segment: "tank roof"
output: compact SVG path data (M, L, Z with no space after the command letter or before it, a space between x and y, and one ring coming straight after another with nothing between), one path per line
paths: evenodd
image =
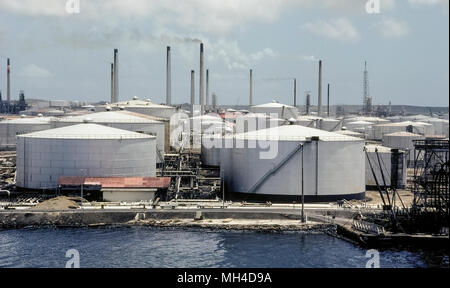
M3 121L0 122L0 123L13 124L50 124L51 120L55 118L51 117L27 117L25 118L21 118L7 119Z
M135 113L131 113L127 111L107 111L103 112L100 112L83 115L62 118L54 121L69 123L83 123L88 117L91 123L96 123L162 123L161 122L151 117L146 117L140 114Z
M272 128L236 134L228 137L235 137L236 139L255 140L283 141L304 141L308 140L312 137L318 137L322 141L363 141L363 139L358 138L339 134L322 130L307 127L298 125L286 125Z
M398 137L423 137L422 135L408 132L402 131L400 132L396 132L383 135L384 136L388 136L393 137L391 136Z
M126 139L149 139L156 138L155 136L114 128L96 124L79 124L65 127L47 130L30 133L16 136L22 138L30 138L53 139L115 139L119 140Z

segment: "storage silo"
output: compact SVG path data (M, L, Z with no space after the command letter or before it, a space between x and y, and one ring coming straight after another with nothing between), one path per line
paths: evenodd
M164 159L164 154L169 152L169 138L166 139L165 130L165 124L157 118L137 113L126 111L106 111L104 112L100 112L84 115L54 119L52 122L52 127L57 128L84 123L87 119L89 123L102 125L114 128L126 130L156 136L156 142L158 154L157 155L157 162L162 163Z
M296 119L298 116L298 109L295 107L275 102L271 103L269 103L258 105L257 105L250 107L250 111L254 113L263 113L272 116L272 114L276 114L278 118L284 119L288 119L292 118Z
M373 174L376 176L378 183L381 187L385 186L390 187L392 183L396 183L396 188L403 189L406 187L407 180L406 167L407 169L406 162L405 152L401 150L373 144L368 144L364 147L367 153L366 160L366 187L373 189L377 187L377 184ZM372 171L373 168L374 173Z
M18 136L17 149L17 187L29 189L54 189L58 187L59 176L104 177L154 177L156 173L156 137L140 133L94 124L80 124L65 127L31 133Z
M285 125L280 127L238 134L234 136L234 148L222 150L220 154L221 162L220 164L227 192L240 199L257 199L269 201L301 201L302 189L302 161L304 169L304 193L306 201L330 201L342 199L363 199L365 194L365 179L364 140L321 130L295 125Z
M202 138L201 156L202 164L206 166L216 167L221 166L221 153L227 149L230 150L233 146L234 141L232 135L224 135L226 136L218 135L203 135Z
M0 122L0 149L11 148L16 147L16 136L19 135L39 131L51 129L51 117L34 117L30 118L19 118L1 121Z
M419 134L424 135L434 135L434 129L433 125L428 123L417 122L403 121L405 122L400 122L374 125L372 128L373 132L369 137L375 140L383 140L383 135L398 132L407 132Z
M413 140L422 140L426 138L421 135L408 132L396 132L392 133L383 135L383 146L404 150L406 153L407 163L408 167L412 167L414 163L414 145Z
M347 124L351 122L362 121L369 122L375 124L386 124L390 122L388 119L376 117L364 116L356 116L354 117L349 117L344 119L343 121L343 125L346 126L347 126Z

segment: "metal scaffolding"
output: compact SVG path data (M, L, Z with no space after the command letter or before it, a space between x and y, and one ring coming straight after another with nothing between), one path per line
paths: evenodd
M438 231L444 227L448 227L449 213L449 177L450 173L449 164L449 140L435 139L427 139L425 140L414 140L415 151L413 156L415 157L413 186L414 198L412 209L413 218L432 229Z

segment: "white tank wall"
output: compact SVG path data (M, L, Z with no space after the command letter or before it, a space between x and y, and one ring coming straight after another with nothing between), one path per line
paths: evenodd
M271 106L261 106L263 107L256 106L250 107L250 111L254 113L262 113L266 114L270 116L272 114L277 114L278 119L279 118L286 119L294 118L295 120L298 116L298 109L294 107L287 106L281 107L283 106L274 105L273 107Z
M156 138L140 139L107 140L91 139L63 139L19 137L17 151L17 186L22 188L37 189L53 189L57 187L60 176L112 177L156 177Z
M233 142L234 144L233 138L229 137L216 136L214 137L209 137L206 135L202 137L201 158L203 164L209 166L221 166L221 151L228 148L225 147L233 147ZM209 141L215 141L212 148Z
M163 108L159 107L151 108L153 107L144 107L146 106L140 107L126 106L123 108L127 111L133 112L160 118L168 119L172 118L170 117L177 112L176 108L172 107Z
M413 140L420 140L425 139L424 137L419 135L415 136L402 136L388 135L384 135L383 138L383 142L382 140L383 146L384 146L403 150L408 153L407 159L409 163L413 163L414 161L414 145Z
M335 196L361 193L365 191L365 178L364 141L343 141L339 142L319 141L319 160L318 191L316 191L316 142L306 144L304 154L304 180L305 196ZM227 188L235 192L248 193L252 186L277 164L281 162L286 156L298 146L301 142L279 141L278 154L275 159L269 160L260 159L259 153L263 150L259 148L251 149L227 149L228 151L222 151L221 156L222 162L220 168L225 170L225 181ZM257 194L301 196L301 151L294 156L275 174L269 177L266 182L254 192Z
M349 130L357 132L365 131L366 128L372 126L373 124L368 122L366 123L358 121L354 122L350 122L345 125L348 131Z
M319 126L321 130L329 131L330 132L337 131L341 130L342 126L342 121L338 120L330 119L321 119L319 122Z
M398 132L405 132L407 128L408 125L374 125L376 126L372 126L373 130L372 137L371 139L379 140L383 140L383 135ZM422 125L418 124L413 126L413 133L417 134L426 135L433 135L434 133L434 129L433 125L429 124Z
M165 146L166 142L165 137L166 137L165 132L165 123L162 122L158 123L98 123L94 121L90 123L102 125L109 127L130 131L142 133L149 134L156 136L156 142L157 148L162 158L165 153ZM72 125L81 124L78 122L73 123L65 121L52 121L52 128L57 128L64 127ZM156 159L158 164L163 162L163 161L157 155Z
M2 121L0 124L0 148L4 148L10 146L16 146L16 136L19 135L24 134L51 129L51 125L50 122L46 123L21 123L23 124L15 123L8 123L8 121Z
M387 187L391 185L392 153L390 152L377 152L380 158L381 164L381 169L378 160L376 152L367 152L375 172L378 181L380 186L384 186L384 184L381 172L382 170L384 175ZM366 156L366 186L376 186L376 182L374 177L370 166ZM399 187L401 188L406 187L406 159L404 156L403 161L403 171L400 172L399 179L401 176L403 187Z

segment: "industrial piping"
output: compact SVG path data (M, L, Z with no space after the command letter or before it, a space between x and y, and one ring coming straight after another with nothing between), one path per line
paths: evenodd
M169 45L167 48L167 61L166 66L167 64L166 71L166 105L169 106L171 105L171 48Z

